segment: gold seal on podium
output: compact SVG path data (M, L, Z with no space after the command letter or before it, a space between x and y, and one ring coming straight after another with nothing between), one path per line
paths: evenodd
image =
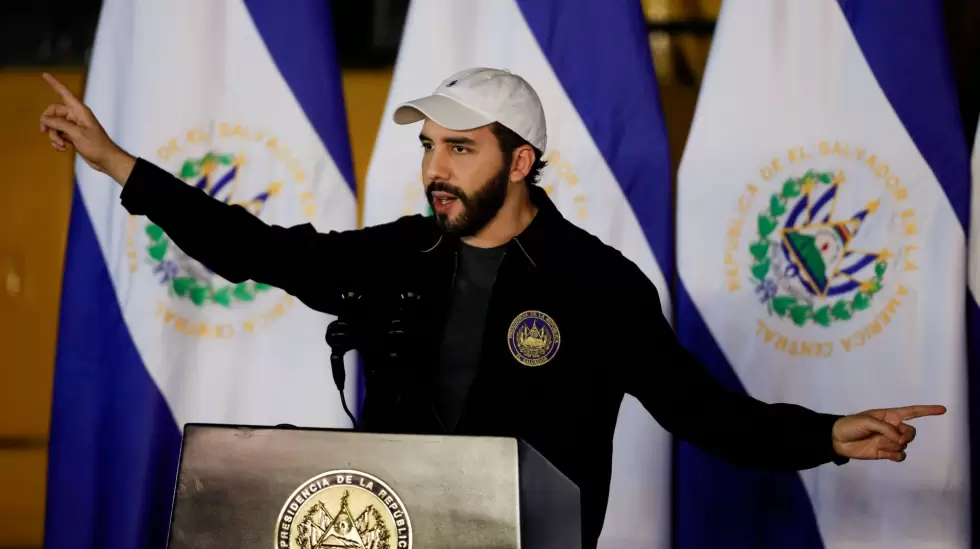
M385 483L369 474L352 470L336 470L323 473L308 480L295 490L283 507L276 525L276 549L308 549L331 548L373 549L410 549L412 545L412 532L409 517L398 495Z

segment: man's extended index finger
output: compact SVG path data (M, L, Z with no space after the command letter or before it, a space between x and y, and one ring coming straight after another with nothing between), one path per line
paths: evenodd
M48 83L61 97L67 106L75 108L82 107L83 105L68 88L50 74L48 73L43 73L42 76Z
M903 420L916 418L926 416L943 415L946 411L946 407L939 405L916 405L895 409L895 411Z

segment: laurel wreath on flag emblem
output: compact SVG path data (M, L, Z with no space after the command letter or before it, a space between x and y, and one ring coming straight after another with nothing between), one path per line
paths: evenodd
M872 254L852 252L866 256L863 262L874 261L873 276L863 280L856 280L856 290L851 297L844 297L821 306L815 306L813 301L794 294L778 281L787 277L773 261L780 253L792 258L793 263L786 269L794 271L792 277L805 270L811 274L809 288L820 287L825 297L834 277L848 275L839 270L840 261L850 253L845 244L836 267L825 265L820 256L821 249L815 245L816 238L795 228L778 231L786 216L805 195L809 203L809 194L820 186L829 187L834 183L834 173L809 170L802 177L785 179L779 192L771 195L767 209L758 215L756 239L750 242L748 249L752 259L752 280L771 314L790 319L799 327L811 322L826 327L836 322L850 320L856 312L868 309L875 295L882 289L889 255L887 250ZM822 226L827 234L843 233L846 239L849 230L855 232L863 219L877 207L877 203L873 203L852 219L844 221L830 221L829 217L822 223L803 225L802 229Z
M145 232L149 239L147 246L147 253L155 273L159 275L162 283L167 284L174 295L188 300L200 307L212 302L227 308L236 302L249 302L254 300L257 294L271 289L270 285L249 281L235 284L229 283L213 283L214 273L182 252L169 238L161 227L151 222L145 226ZM236 155L208 153L199 159L185 161L180 169L179 176L183 179L200 176L207 167L218 165L228 166L233 164Z

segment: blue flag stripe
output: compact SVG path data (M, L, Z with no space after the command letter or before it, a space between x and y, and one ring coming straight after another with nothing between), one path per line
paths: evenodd
M577 1L572 5L566 0L517 0L517 4L543 52L627 198L668 284L672 282L674 254L670 157L656 76L650 51L645 21L640 3L630 0ZM590 40L596 29L602 29L602 40Z
M969 152L958 109L958 100L946 46L942 4L934 0L908 0L902 3L901 9L886 9L880 3L854 0L837 0L876 79L911 138L940 183L965 231L969 228L969 191L970 181Z
M811 503L800 476L794 472L766 472L734 467L684 442L678 442L676 446L675 477L674 541L677 549L724 547L728 549L757 549L780 548L822 549L823 545ZM678 336L682 345L691 350L712 374L731 391L747 392L703 321L682 281L677 286Z
M291 3L286 10L280 0L245 0L245 4L260 35L278 69L348 185L356 197L356 184L353 169L340 68L334 40L330 2L308 1Z
M180 440L180 433L165 401L141 361L120 310L115 291L86 208L76 184L73 199L66 252L56 355L48 469L45 545L48 549L163 548L166 543Z

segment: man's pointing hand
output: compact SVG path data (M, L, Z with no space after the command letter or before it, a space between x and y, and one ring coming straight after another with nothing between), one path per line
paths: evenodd
M899 408L875 409L840 418L833 426L832 434L834 451L841 456L856 459L886 459L899 462L906 458L905 448L914 439L916 431L914 427L903 422L919 417L941 415L946 412L945 407L936 405L918 405Z
M53 148L64 153L67 149L67 145L72 145L77 153L94 169L107 174L121 184L126 181L135 164L135 159L119 147L111 140L90 109L85 105L65 86L51 75L44 72L43 78L60 97L61 102L49 105L42 114L40 121L40 132L47 133Z

